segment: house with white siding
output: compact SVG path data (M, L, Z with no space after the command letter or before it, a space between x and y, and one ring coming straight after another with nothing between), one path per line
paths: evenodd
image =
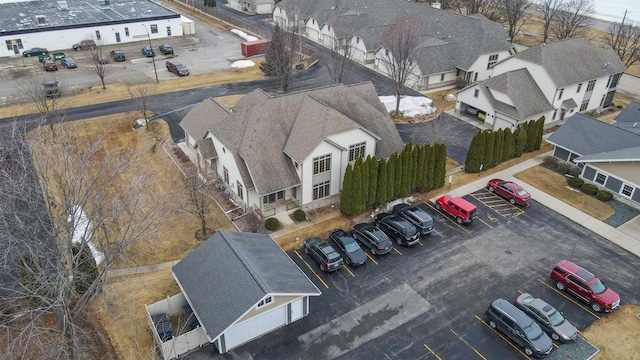
M582 38L573 38L535 46L496 62L489 68L492 72L491 79L477 82L459 91L456 107L458 111L465 112L469 108L473 109L472 113L478 113L485 124L494 129L503 128L512 128L521 123L544 116L546 124L561 122L573 114L600 110L611 106L619 80L626 68L612 48L608 46L603 47L595 45Z
M231 8L241 11L254 14L270 14L274 10L275 4L275 0L228 0L227 5Z
M347 86L340 84L317 89L276 96L271 96L258 89L241 98L235 106L227 108L213 99L207 99L192 109L181 122L186 134L187 145L197 152L197 165L202 173L210 172L217 174L234 196L247 208L269 213L299 207L305 210L338 202L346 166L360 157L374 156L384 158L402 150L402 141L393 123L371 83Z

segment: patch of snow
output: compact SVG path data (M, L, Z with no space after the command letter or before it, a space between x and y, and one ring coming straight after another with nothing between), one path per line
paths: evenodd
M244 39L247 41L254 41L259 40L257 37L250 35L245 32L241 30L235 29L231 29L230 31L235 34Z
M243 68L255 66L255 64L253 61L249 60L240 60L232 63L231 66L233 68Z
M418 198L413 196L409 196L409 197L398 199L393 200L387 203L382 206L377 207L370 215L371 218L374 218L379 214L383 212L387 212L387 213L392 211L393 207L399 204L412 204L418 201Z
M456 96L453 94L449 94L445 95L444 99L447 101L451 102L456 100Z
M407 117L412 117L431 114L435 112L437 108L431 107L432 100L426 97L420 96L412 97L409 96L401 98L399 110ZM380 96L379 98L382 104L384 105L388 112L394 111L396 106L396 96Z
M84 241L87 244L96 263L98 266L104 259L104 253L100 252L93 244L91 240L94 230L90 221L79 204L72 207L67 220L72 224L72 244L80 244Z

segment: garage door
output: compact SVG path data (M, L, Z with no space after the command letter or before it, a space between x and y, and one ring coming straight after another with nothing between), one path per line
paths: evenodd
M286 306L282 306L233 326L224 333L226 349L228 351L252 339L260 336L274 329L286 324Z

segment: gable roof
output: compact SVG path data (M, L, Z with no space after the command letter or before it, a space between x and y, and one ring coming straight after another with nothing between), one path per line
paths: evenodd
M626 72L626 67L610 46L602 47L593 44L583 38L571 38L534 46L513 55L513 57L541 65L545 68L558 87L562 87L595 79L603 76Z
M498 75L483 81L478 82L477 86L487 97L497 111L504 113L518 120L528 120L533 116L549 111L553 110L553 106L548 101L527 69L519 69ZM508 96L514 105L505 103L496 99L491 91L492 89Z
M616 116L612 125L614 126L640 135L640 103L636 102L631 102Z
M269 96L261 90L255 90L240 99L233 109L220 118L208 119L209 115L195 108L191 111L197 111L208 126L209 133L215 137L233 154L247 188L255 187L258 193L264 195L299 185L300 181L293 160L301 163L315 147L329 135L352 129L359 128L379 139L376 144L376 157L385 158L402 149L402 140L386 110L380 101L373 85L369 82L350 86L341 84L276 96Z
M216 338L268 294L319 296L321 292L282 249L268 235L220 230L195 249L171 269L172 273L211 341Z
M227 109L211 98L209 98L204 100L199 104L193 107L181 121L180 126L197 141L204 139L208 130L214 125L212 120L218 118L222 118L228 115Z
M572 116L556 131L548 137L547 141L552 144L565 148L582 156L575 161L586 159L609 159L625 160L636 159L640 157L640 135L619 128L582 114L577 113Z

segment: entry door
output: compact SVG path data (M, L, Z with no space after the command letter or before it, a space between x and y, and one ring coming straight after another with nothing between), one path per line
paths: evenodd
M305 298L301 298L297 300L296 300L291 303L291 322L293 322L302 318L303 316L303 306Z
M20 53L19 48L17 44L13 44L12 46L13 48L14 54L18 54Z
M119 43L121 42L120 34L117 31L115 34L116 42Z

